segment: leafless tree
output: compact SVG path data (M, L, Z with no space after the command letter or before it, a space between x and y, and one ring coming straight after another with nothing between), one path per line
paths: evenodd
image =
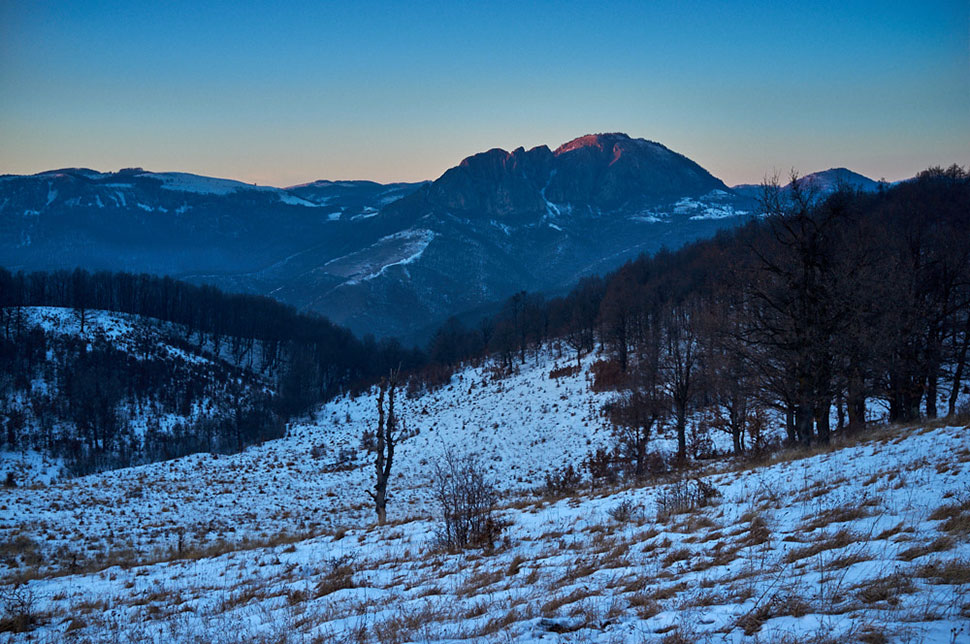
M669 398L674 419L678 443L677 455L679 460L684 460L687 454L686 443L686 423L691 404L698 391L700 373L701 349L696 316L697 310L692 303L682 303L671 307L664 317L662 355L660 363L663 382Z
M378 424L376 429L373 450L375 454L375 485L374 490L368 492L374 502L379 524L383 525L386 521L387 490L391 472L396 444L399 436L397 419L394 407L395 395L398 384L399 370L392 370L389 376L381 379L377 401L378 413ZM385 398L387 405L385 414Z

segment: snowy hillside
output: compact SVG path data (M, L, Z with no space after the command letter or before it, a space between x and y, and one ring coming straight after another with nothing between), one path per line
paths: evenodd
M4 311L7 334L2 364L10 376L0 380L0 424L6 427L0 442L0 471L22 484L48 481L59 474L83 473L177 456L193 451L230 451L235 448L226 441L227 419L231 417L234 434L238 435L238 421L274 394L276 372L258 343L194 334L176 325L145 317L110 312L50 307L24 307Z
M74 533L63 526L89 525L88 552L72 552L69 561L89 563L129 548L143 553L171 546L181 526L193 547L219 539L269 539L280 532L314 534L370 522L374 514L365 491L373 485L372 457L361 446L363 432L376 426L377 413L373 395L356 398L344 397L319 408L314 421L291 425L284 437L227 457L204 454L71 480L38 490L27 488L15 490L6 501L12 521L0 527L6 539L22 533L36 539L41 534L44 552L74 548ZM504 489L521 491L541 486L548 471L568 461L578 465L588 452L609 440L599 412L604 394L591 394L584 374L552 380L547 376L555 362L545 358L538 366L530 361L517 376L495 380L485 367L459 373L445 389L410 400L402 396L398 413L409 436L397 449L389 515L393 519L423 516L429 513L427 484L436 458L448 450L476 452L482 456ZM68 562L56 557L45 561L44 571L62 569Z
M586 372L550 379L552 368L567 365L547 354L508 378L495 378L487 368L467 369L442 390L398 400L408 438L397 449L387 526L377 527L366 489L372 485L373 467L360 438L376 421L374 396L337 400L319 409L313 420L290 427L287 436L231 456L199 455L47 485L0 490L5 595L30 599L37 622L31 641L109 641L226 642L588 641L593 642L964 642L970 607L970 495L966 427L876 430L859 443L811 452L783 452L761 465L716 461L685 479L666 478L644 486L579 491L566 499L533 494L550 468L579 461L609 439L600 411L605 395L592 393ZM435 463L447 452L477 452L502 491L504 536L494 553L446 554L435 547L436 511L428 485Z

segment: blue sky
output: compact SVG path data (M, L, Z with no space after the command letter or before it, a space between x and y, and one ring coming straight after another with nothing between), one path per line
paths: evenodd
M970 2L824 2L814 3L642 2L354 2L350 3L54 2L0 0L0 172L24 173L77 165L106 170L135 165L154 170L181 170L283 186L318 179L368 178L382 181L432 179L465 156L489 148L560 144L588 132L619 131L655 140L694 159L729 184L760 181L767 173L846 166L876 178L902 179L932 164L970 163Z

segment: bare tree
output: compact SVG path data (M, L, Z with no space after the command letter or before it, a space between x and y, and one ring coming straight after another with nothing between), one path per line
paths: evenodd
M378 422L373 450L376 454L375 461L375 486L373 491L368 492L374 501L379 524L383 525L386 521L387 489L393 463L395 447L399 436L394 406L395 394L398 383L399 370L391 370L389 377L381 379L377 401L378 413ZM385 416L385 397L387 401L387 410Z
M617 400L605 407L612 426L617 449L622 459L633 464L633 477L640 479L648 474L648 456L647 449L652 433L666 416L668 405L666 393L664 389L660 363L659 330L656 323L651 323L647 332L649 340L638 347L633 368L628 379L628 390Z
M742 327L738 311L727 302L712 301L700 322L700 335L705 342L703 362L705 393L713 409L710 424L732 436L734 455L742 455L745 450L745 436L749 420L755 406L754 400L756 387L754 370L751 365L747 348L741 339Z
M766 247L750 246L756 258L757 268L749 283L749 310L752 314L746 335L750 342L778 356L783 372L792 384L794 433L799 442L809 444L817 432L817 440L823 444L829 441L829 412L831 405L834 370L833 337L843 317L832 292L835 269L831 239L836 235L842 212L817 209L819 194L813 185L803 183L793 171L790 184L782 189L776 178L763 183L762 207L767 214L770 233Z
M79 268L74 270L71 276L71 296L74 313L79 323L81 336L84 334L87 321L89 316L88 305L87 301L89 297L88 288L88 274Z
M663 342L661 364L664 385L670 400L675 423L678 443L677 458L682 461L686 458L686 423L691 404L698 391L701 353L697 323L695 316L696 310L692 303L684 303L672 307L668 310L663 323Z

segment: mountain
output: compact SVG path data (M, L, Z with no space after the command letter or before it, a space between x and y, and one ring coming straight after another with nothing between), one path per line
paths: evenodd
M676 247L742 221L756 207L753 199L730 189L696 163L658 143L617 133L581 136L551 151L547 146L509 151L495 149L468 157L432 183L415 184L319 181L283 189L180 173L154 173L135 168L107 174L85 169L66 169L29 176L0 176L0 265L30 270L80 267L166 274L235 291L269 295L305 310L319 312L357 332L422 340L421 333L452 315L503 299L520 290L551 291L564 289L583 276L605 272L644 252Z
M282 297L290 302L313 297L300 305L321 310L350 327L376 331L393 325L392 332L406 335L457 313L505 298L519 290L554 291L568 287L582 277L610 270L639 254L654 252L664 246L675 248L724 227L737 225L754 208L754 201L737 196L699 165L659 144L618 134L582 136L552 151L545 146L509 151L495 149L468 157L437 180L386 206L375 221L385 234L378 243L333 260L308 276L312 279L340 276L347 280L330 291L315 288L301 293L304 283Z
M74 267L142 271L176 275L195 274L234 275L251 274L303 250L320 246L323 253L343 251L346 242L328 223L369 217L396 195L415 187L404 183L385 186L368 182L345 182L323 186L312 184L287 190L181 173L152 173L135 168L106 174L86 169L65 169L28 176L0 176L0 258L7 267L31 269L69 268ZM255 274L236 285L243 291L261 292L265 289Z
M807 174L799 178L799 185L803 187L811 186L823 196L835 191L839 187L843 185L864 192L876 192L884 182L876 181L846 168L830 168L830 169ZM755 198L759 197L761 190L761 184L741 184L732 187L732 190L739 194ZM790 188L791 182L786 187Z
M695 163L657 143L629 137L623 134L586 135L565 144L553 152L543 145L526 151L521 147L510 153L496 149L467 158L457 167L450 170L430 186L424 202L441 208L476 213L526 223L547 214L558 215L556 204L576 205L601 212L634 210L667 200L704 195L715 190L727 191L727 187Z

